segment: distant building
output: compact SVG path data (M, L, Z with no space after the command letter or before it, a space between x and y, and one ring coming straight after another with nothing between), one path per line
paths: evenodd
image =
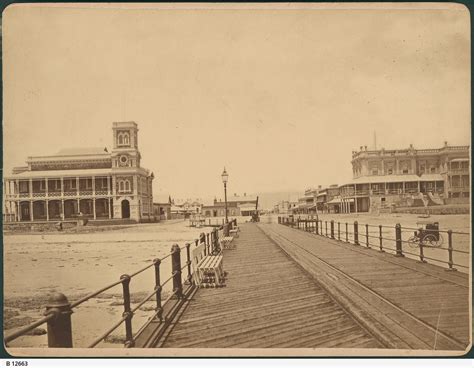
M113 126L113 149L111 153L104 149L65 149L52 156L28 157L27 166L14 168L12 175L4 177L4 220L9 221L53 221L75 219L80 214L91 219L132 219L138 221L152 219L153 213L152 182L155 176L140 165L141 156L138 147L138 131L137 124L133 122L115 122Z
M153 202L153 215L155 220L167 220L171 219L171 211L172 201L170 196L166 197L157 198L157 202Z
M227 202L228 214L229 217L236 216L252 216L256 212L257 198L256 196L247 196L245 192L243 196L237 196L236 194L227 198ZM220 217L225 216L225 201L215 199L212 204L206 204L202 206L202 214L207 217Z
M340 187L340 204L341 212L372 212L393 206L424 206L451 203L469 203L470 183L469 172L469 146L449 146L446 141L444 147L437 149L416 149L411 145L408 149L386 150L367 150L367 147L360 147L360 151L354 151L352 155L353 179L352 181Z

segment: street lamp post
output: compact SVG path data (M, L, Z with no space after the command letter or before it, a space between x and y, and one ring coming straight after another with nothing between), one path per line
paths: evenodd
M228 223L228 218L227 201L227 193L226 186L228 179L228 172L227 174L225 167L224 170L221 176L224 185L225 203L225 223Z

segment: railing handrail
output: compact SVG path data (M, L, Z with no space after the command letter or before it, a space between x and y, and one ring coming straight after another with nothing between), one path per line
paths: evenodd
M418 256L421 262L426 262L427 259L437 262L448 264L448 270L452 271L456 271L455 266L466 268L470 267L453 262L453 253L464 254L469 254L469 251L453 248L452 239L452 234L469 235L471 233L450 230L430 229L422 229L428 232L447 233L448 241L448 247L442 247L440 243L434 248L448 251L448 260L431 258L424 255L424 248L430 247L425 245L421 239L417 244L419 248L419 255L407 251L402 248L402 244L410 244L414 242L402 238L403 231L418 231L423 228L402 227L399 223L394 226L365 224L353 221L353 232L348 232L348 226L349 222L345 222L346 228L344 232L346 235L346 242L351 243L348 238L348 234L353 235L353 244L360 245L365 245L369 248L375 244L370 244L369 239L379 239L380 242L379 247L381 252L383 252L383 240L395 241L396 249L384 246L387 249L396 250L396 256L402 257L404 253L411 255ZM314 219L307 219L284 217L278 216L278 223L290 226L324 236L336 239L334 225L337 224L337 240L341 241L340 232L340 221L330 220L331 221L324 220L325 226L325 234L323 231L323 221L318 218ZM382 235L382 229L395 229L395 238L387 238ZM378 228L379 232L378 236L371 235L368 228ZM328 221L331 224L329 236L328 233ZM302 223L304 227L299 226Z
M154 266L159 274L159 266L162 261L185 249L190 246L193 242L186 242L184 247L173 246L172 251L168 254L160 258L154 259L152 263L129 275L122 275L120 279L97 290L72 303L67 305L69 311L96 296L118 285L128 283L134 277ZM40 325L50 322L55 316L54 311L48 312L46 316L6 336L5 337L5 343L11 342L17 338L24 335ZM144 300L140 301L137 306L129 310L132 315L138 308L153 297L157 291L161 292L163 286L172 280L175 282L175 278L177 274L181 274L181 271L187 267L190 273L189 265L192 263L189 258L183 267L179 266L179 270L172 271L171 275L169 278L155 286L153 292L146 296ZM125 312L123 317L103 334L92 343L89 347L94 347L109 335L123 323L127 321L130 317ZM215 229L208 233L201 233L200 237L194 241L197 245L200 240L205 242L209 242L209 238L212 238L211 234L214 234L214 241L218 243L218 231ZM163 306L172 298L168 297L163 304L157 307L158 311L163 310ZM214 244L207 244L213 251L216 250ZM176 290L172 291L171 296L176 295ZM236 220L232 219L230 222L236 224ZM190 274L187 278L191 279ZM181 261L179 257L179 265ZM130 304L130 299L127 303Z

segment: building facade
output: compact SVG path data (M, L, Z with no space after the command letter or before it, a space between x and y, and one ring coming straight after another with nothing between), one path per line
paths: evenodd
M349 183L342 185L340 191L341 212L373 212L393 206L424 206L454 203L469 203L470 184L469 155L469 146L449 146L446 141L444 146L438 149L415 149L411 144L408 149L388 150L369 150L365 147L353 152L352 156L353 180Z
M27 166L14 168L12 174L4 178L4 218L8 221L53 221L73 219L82 216L92 219L129 219L139 221L153 219L153 210L152 183L155 176L140 165L141 157L138 146L138 128L136 122L114 122L113 127L113 148L110 153L105 149L66 149L53 156L28 157Z
M252 196L244 194L243 196L238 196L235 194L227 199L227 203L228 217L239 216L251 216L257 212L258 197ZM201 213L206 217L221 217L225 216L225 201L215 199L213 204L202 205Z

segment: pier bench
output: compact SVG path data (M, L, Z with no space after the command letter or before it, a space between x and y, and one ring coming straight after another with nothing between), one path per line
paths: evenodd
M235 249L235 243L233 243L233 237L231 236L224 236L224 231L225 230L221 229L219 230L218 231L218 239L222 250L223 249Z
M206 243L200 243L192 252L193 280L198 287L214 287L223 286L225 281L225 276L223 268L223 257L221 252L217 255L205 255L205 251Z
M230 230L229 231L230 236L235 237L233 238L238 238L239 236L240 228L237 226L236 226Z

